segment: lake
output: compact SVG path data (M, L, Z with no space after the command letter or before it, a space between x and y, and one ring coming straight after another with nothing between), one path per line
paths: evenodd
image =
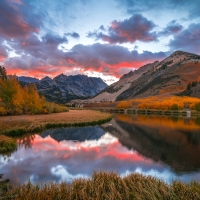
M99 126L63 128L47 130L41 134L29 135L18 140L18 149L9 155L0 155L0 173L5 174L5 177L10 179L13 184L21 184L30 181L34 183L51 181L56 182L64 181L69 182L76 178L85 177L90 177L94 171L113 171L117 172L123 176L132 172L136 172L157 177L169 183L176 179L186 182L197 179L200 183L200 118L191 118L160 116L132 115L120 114L116 114L110 122Z

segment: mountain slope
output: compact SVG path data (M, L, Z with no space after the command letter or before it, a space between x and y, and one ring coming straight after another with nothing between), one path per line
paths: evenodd
M113 101L117 99L115 98L121 94L121 93L125 91L129 88L130 88L132 82L138 79L141 75L149 70L159 63L158 61L154 61L156 62L145 65L137 70L133 71L131 71L127 74L123 75L120 79L120 80L115 83L114 83L103 90L100 93L90 100L91 101Z
M102 79L93 77L88 77L84 75L67 76L63 74L59 75L53 79L46 77L36 84L38 91L43 94L48 101L53 101L57 103L66 103L74 99L85 99L90 98L94 96L106 87L107 87L107 84L102 81Z
M147 97L155 95L174 95L183 91L186 89L188 83L193 81L200 80L200 56L198 55L185 52L181 51L176 51L164 60L160 62L155 62L144 66L135 71L123 76L117 83L113 84L107 88L90 101L100 101L107 100L109 101L120 100L138 98ZM119 88L119 90L115 89Z
M159 63L153 68L144 74L132 83L129 89L120 94L115 100L118 100L147 97L155 95L175 95L180 92L186 89L188 83L192 81L200 79L200 56L193 54L180 51L177 51Z

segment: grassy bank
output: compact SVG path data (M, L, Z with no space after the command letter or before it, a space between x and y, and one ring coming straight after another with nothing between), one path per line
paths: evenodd
M6 137L8 136L0 135L0 153L2 154L6 153L6 154L13 151L17 148L16 140L12 138Z
M60 200L66 199L67 200L88 200L92 199L99 200L123 200L134 199L138 200L147 199L151 200L161 199L165 200L174 199L174 200L179 199L190 199L195 200L200 199L200 184L197 182L192 182L188 184L176 181L169 185L160 180L149 176L145 176L138 174L134 174L134 173L124 177L120 177L117 173L98 172L93 174L93 176L89 179L78 179L68 184L64 183L58 184L53 183L38 185L33 185L29 183L21 186L14 187L8 192L4 194L5 198L3 199L9 199L9 197L16 197L12 199L21 200L31 200L29 199L39 200L44 199L49 200L53 199Z
M69 112L57 113L48 114L42 115L28 115L10 116L6 116L0 117L0 134L2 135L13 136L19 136L26 133L37 132L41 131L47 128L60 127L81 126L90 125L94 125L106 122L110 120L112 116L110 114L97 111L89 110L70 110Z

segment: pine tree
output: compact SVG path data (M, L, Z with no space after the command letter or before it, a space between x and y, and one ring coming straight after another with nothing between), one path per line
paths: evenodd
M3 79L7 79L7 73L5 68L0 66L0 79L5 80Z

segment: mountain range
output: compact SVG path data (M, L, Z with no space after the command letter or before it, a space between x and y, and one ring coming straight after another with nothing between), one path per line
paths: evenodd
M51 78L47 76L42 79L41 80L29 77L17 77L20 82L22 86L23 86L30 83L35 83L37 88L38 92L44 95L47 101L49 101L59 103L66 103L74 99L85 99L90 98L94 96L107 87L107 84L100 78L93 77L89 77L84 75L80 75L68 76L61 74L52 79Z
M134 71L130 71L129 73L122 76L119 81L109 86L103 90L93 98L89 102L112 101L129 99L147 97L157 95L178 95L182 93L189 96L200 96L200 92L198 88L199 84L197 84L195 91L194 87L191 91L183 93L186 89L188 84L193 81L200 81L200 56L198 55L181 51L176 51L165 59L159 62L159 61L145 65Z
M109 86L100 78L90 77L83 75L68 76L61 74L52 79L47 76L40 80L35 78L27 77L18 77L22 85L31 83L35 83L39 92L43 94L48 101L52 101L58 103L66 103L75 99L85 100L86 99L91 102L113 101L147 97L157 95L165 96L166 95L176 95L200 97L200 56L195 54L181 51L176 51L162 61L157 61L145 65L136 70L123 75L118 81ZM194 86L196 87L187 88L188 84L195 81L198 83Z

